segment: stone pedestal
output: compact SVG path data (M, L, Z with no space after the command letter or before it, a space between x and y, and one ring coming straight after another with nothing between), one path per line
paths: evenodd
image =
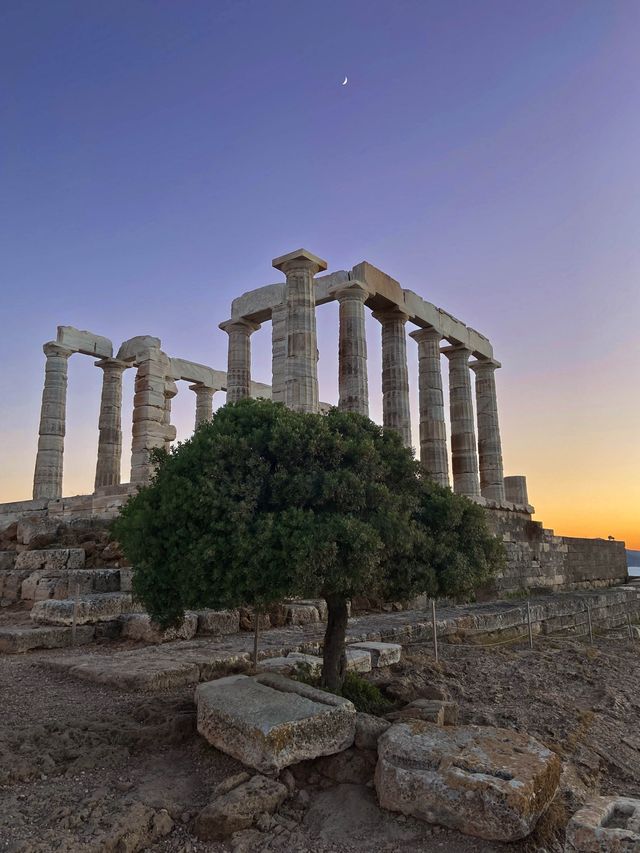
M102 369L103 373L102 391L99 421L99 433L95 484L95 488L120 484L121 478L122 434L121 414L122 404L122 378L124 370L129 366L125 363L112 358L108 358L95 362L96 366Z
M275 402L284 402L287 337L287 306L286 302L272 308L272 394L271 399Z
M513 476L508 476L504 478L505 498L508 502L514 503L520 505L529 505L526 477L519 475Z
M202 423L211 419L213 414L213 397L215 389L203 384L196 383L188 387L196 394L195 429Z
M469 364L470 350L462 345L442 349L449 360L450 415L451 425L451 440L454 492L471 497L480 496L477 454Z
M434 328L423 328L409 334L418 343L419 367L420 448L420 459L424 468L436 482L443 486L449 486L449 472L442 378L440 345L441 333Z
M54 342L44 344L43 350L46 356L45 381L42 398L38 448L34 476L33 499L44 498L54 499L62 496L64 440L66 429L66 402L68 359L72 351Z
M365 322L365 303L369 295L369 290L358 282L354 281L338 288L333 292L339 304L339 408L344 411L356 412L368 417L369 408L367 365L367 348Z
M315 291L314 274L327 268L326 262L303 248L273 260L273 266L286 275L285 298L287 308L286 321L286 355L284 401L287 406L296 411L317 413L319 409L317 366L318 357L315 306Z
M476 398L480 484L482 497L500 502L505 500L503 465L495 380L495 370L500 366L498 362L486 359L473 362L470 366L476 376Z
M227 403L234 403L251 395L251 354L250 337L253 332L259 329L260 325L245 319L230 320L220 324L219 327L229 335L227 371Z
M139 357L135 385L132 436L131 482L144 484L148 482L153 472L153 464L150 459L150 451L159 447L165 447L167 442L175 439L175 429L167 424L166 401L165 392L167 379L170 375L170 360L158 347L150 347L147 351Z
M400 434L403 442L407 447L411 447L411 430L405 324L409 316L398 309L373 312L373 316L382 324L382 381L383 403L383 424L385 428L394 430Z

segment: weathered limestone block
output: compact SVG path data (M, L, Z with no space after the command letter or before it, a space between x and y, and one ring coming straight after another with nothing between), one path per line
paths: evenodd
M62 648L72 645L72 630L67 627L9 627L0 629L0 653L21 653L38 648ZM75 643L77 645L90 643L93 639L95 630L91 625L77 626L76 632Z
M31 573L22 583L21 592L21 599L26 602L43 600L51 598L60 599L74 598L77 587L79 595L121 591L120 578L120 572L116 569L85 569L71 570L65 569L54 572L46 569Z
M132 592L133 569L129 568L119 568L120 584L120 592Z
M377 750L378 741L381 735L390 727L391 723L387 720L362 712L357 712L356 717L355 746L360 749Z
M4 604L10 604L20 600L21 594L21 587L24 580L29 576L30 572L28 569L24 570L16 570L0 573L0 601Z
M284 801L288 795L287 787L279 782L261 775L256 775L225 793L218 796L198 814L194 827L196 835L201 839L208 841L221 840L238 831L249 828L260 814L272 814Z
M58 520L46 517L39 516L35 517L30 517L19 519L17 526L17 542L28 547L35 548L39 547L43 548L55 541L60 532L63 524Z
M116 618L130 611L133 605L131 595L124 593L103 593L82 596L78 602L76 621L77 625L108 621ZM50 599L36 602L30 612L30 616L33 621L45 624L62 625L73 625L74 599L60 600Z
M221 611L209 610L197 611L198 621L197 630L198 634L227 635L238 633L240 630L240 615L239 610L225 610Z
M162 643L175 640L186 640L191 639L195 636L198 624L198 615L193 612L186 612L180 626L163 629L152 621L151 617L145 613L131 613L124 618L122 629L122 636L128 639L152 643Z
M273 774L285 767L300 761L340 751L352 745L355 734L355 708L348 700L291 680L276 674L264 674L253 677L236 675L199 685L195 696L198 712L197 728L200 733L213 746L264 773Z
M354 649L365 650L370 654L372 667L377 668L385 667L400 661L402 649L400 644L377 642L360 642L349 644L349 649Z
M264 659L258 663L258 670L266 672L276 672L286 675L290 675L300 666L308 666L312 674L318 674L322 669L322 658L301 653L291 653L285 657L277 657Z
M32 571L43 570L57 571L65 569L82 569L85 564L85 550L80 548L73 548L69 549L56 549L24 551L17 556L15 569L28 569Z
M432 699L417 699L398 711L394 711L387 715L387 719L397 721L403 721L415 719L433 723L440 726L445 725L456 725L458 718L458 705L454 702Z
M0 572L7 572L13 570L15 566L16 554L14 551L0 551Z
M295 604L300 605L310 605L316 608L319 614L321 621L326 621L328 613L328 608L325 599L319 598L317 599L312 599L296 600ZM349 616L350 614L350 602L349 604Z
M620 796L594 797L571 818L566 830L565 853L628 853L640 851L640 800Z
M345 652L346 656L347 670L362 673L370 672L372 668L372 662L371 653L364 649L354 648L350 646L346 648Z
M156 657L138 654L125 656L88 655L84 658L65 659L59 662L51 661L50 665L55 666L58 662L72 677L99 684L103 684L126 690L159 690L197 684L199 677L199 666L191 661L175 660L170 657Z
M295 603L287 605L286 620L287 624L294 625L301 625L321 622L320 613L316 607L310 604Z
M426 722L413 721L393 725L379 740L375 784L381 807L489 840L514 841L528 835L555 795L560 777L560 762L557 756L533 738L508 730L481 726L441 727Z

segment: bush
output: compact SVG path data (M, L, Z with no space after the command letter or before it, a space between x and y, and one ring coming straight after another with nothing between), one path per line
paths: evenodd
M321 676L313 674L308 664L299 664L292 675L294 679L350 700L358 711L378 716L382 716L390 711L394 707L392 702L385 697L378 687L368 681L356 672L348 671L345 676L341 689L337 690L329 690L321 686Z

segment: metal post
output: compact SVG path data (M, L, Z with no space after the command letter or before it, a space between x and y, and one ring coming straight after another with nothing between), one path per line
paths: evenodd
M590 606L589 604L586 604L587 615L588 619L589 638L590 644L594 645L593 644L593 635L592 620Z
M532 629L531 608L530 603L531 602L527 601L527 617L528 627L529 643L530 649L533 649L533 638Z
M432 599L431 605L432 609L432 624L433 638L434 658L437 663L439 659L438 648L437 632L436 615L436 604L435 599Z
M77 617L79 602L79 598L80 586L78 582L75 585L74 602L72 618L72 645L76 645L76 637Z

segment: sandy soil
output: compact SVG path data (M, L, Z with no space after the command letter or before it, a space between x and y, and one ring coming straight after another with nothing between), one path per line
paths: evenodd
M568 641L540 641L533 653L523 646L480 650L443 645L440 665L433 663L428 646L408 648L402 663L375 676L389 694L405 702L420 695L442 695L460 703L461 721L510 727L533 734L559 753L567 764L561 795L533 838L516 846L491 845L448 831L384 813L377 808L373 791L362 785L339 785L322 778L291 798L276 817L234 838L232 845L201 842L190 832L196 813L206 805L216 784L241 769L239 764L205 744L196 733L192 688L156 694L126 694L73 680L39 664L48 653L0 657L0 851L43 853L50 851L130 851L138 849L176 853L277 850L295 853L368 853L372 851L437 851L561 850L563 825L588 792L617 793L640 797L640 735L637 730L640 695L639 645L623 640L598 640L595 647Z

